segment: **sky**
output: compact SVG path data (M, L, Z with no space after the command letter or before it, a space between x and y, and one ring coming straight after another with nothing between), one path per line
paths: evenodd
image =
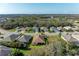
M0 3L0 14L79 14L79 3Z

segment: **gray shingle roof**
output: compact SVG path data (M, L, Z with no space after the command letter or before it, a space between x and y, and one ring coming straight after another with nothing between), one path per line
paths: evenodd
M28 43L29 41L32 37L29 35L25 35L21 36L18 40L18 41L23 42L24 42Z
M10 54L11 50L10 48L4 46L0 46L0 56L8 56Z
M15 40L17 40L15 39L21 35L17 33L10 33L12 34L8 34L4 36L4 40L8 41Z
M29 35L21 35L17 33L12 33L4 37L4 40L7 41L17 40L21 42L29 42L29 40L33 37Z

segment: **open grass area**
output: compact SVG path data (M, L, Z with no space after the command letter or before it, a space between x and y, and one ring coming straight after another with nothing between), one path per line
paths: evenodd
M33 51L35 52L35 49L43 48L45 45L41 45L35 46L30 45L29 49L30 47L30 50L24 49L18 49L25 55L30 56ZM13 52L15 48L12 48L12 50Z
M32 31L25 31L25 33L35 33Z
M54 36L49 36L48 38L48 42L51 43L54 41L58 41L62 38L57 35L52 35Z
M8 31L13 32L17 31L15 30L17 29L11 29Z

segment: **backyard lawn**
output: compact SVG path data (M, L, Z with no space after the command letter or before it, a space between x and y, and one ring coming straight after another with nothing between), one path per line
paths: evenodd
M22 49L18 49L25 55L26 55L30 56L33 51L35 52L35 49L43 48L45 45L37 46L33 46L31 44L29 48L31 48L31 50ZM12 48L12 50L13 52L15 48Z

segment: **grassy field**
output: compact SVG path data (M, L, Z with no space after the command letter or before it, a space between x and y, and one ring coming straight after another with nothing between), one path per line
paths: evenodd
M35 49L43 48L45 45L35 46L30 45L29 49L30 47L31 49L30 50L24 49L18 49L25 55L26 55L30 56L33 51L35 52ZM13 52L15 48L12 48L12 50Z
M17 31L15 30L17 29L11 29L8 31L13 32Z
M37 46L31 46L33 45L30 46L31 50L21 50L24 54L29 56L29 54L30 56L33 51L35 52L35 49L43 48L44 46L45 45Z

